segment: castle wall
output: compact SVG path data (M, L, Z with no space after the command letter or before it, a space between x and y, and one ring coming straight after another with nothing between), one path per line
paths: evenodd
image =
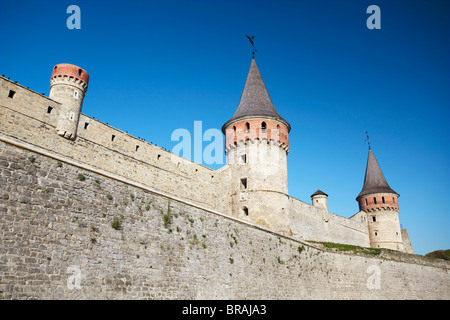
M31 143L21 147L0 141L0 295L1 299L237 299L450 299L449 280L449 264L444 261L437 262L422 257L396 254L392 257L347 254L324 251L292 238L276 234L250 223L156 193L148 187L120 180L110 173L98 174L82 162L73 165L34 151ZM115 217L122 220L121 228L115 229L110 225Z
M289 211L289 224L293 235L301 239L354 245L366 247L370 247L370 243L367 226L358 220L348 219L313 206L291 197Z
M61 104L5 79L0 77L0 134L15 140L29 143L72 159L146 185L158 191L166 192L171 195L185 198L196 203L225 212L229 211L228 190L229 184L224 181L229 176L222 170L215 171L185 159L109 126L81 113L77 133L77 138L75 142L64 140L56 134L56 128L62 109ZM8 94L11 89L16 92L13 98L8 98ZM53 109L48 114L49 106Z

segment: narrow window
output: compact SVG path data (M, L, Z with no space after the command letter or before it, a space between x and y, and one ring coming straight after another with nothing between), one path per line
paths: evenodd
M379 235L377 234L379 233L375 232L375 236Z
M318 200L316 198L316 203L318 203Z
M9 98L13 98L16 92L12 90L10 90L8 96Z
M394 197L392 198L394 203L395 203L395 198Z
M250 131L250 125L247 121L245 125L246 129L246 133L249 133Z
M114 135L112 135L111 140L111 141L115 141L114 140L116 136Z
M236 128L237 127L233 126L234 137L236 137Z
M84 129L87 129L89 124L88 122L85 122L84 127Z
M160 159L161 155L159 153L157 156L158 161Z
M376 216L372 216L372 221L375 222L376 222Z
M246 216L250 215L249 214L248 209L247 207L243 207L243 211Z
M373 199L374 200L374 204L377 204L377 201L375 196Z
M266 132L267 127L266 122L262 122L261 126L262 130L262 132Z
M383 205L385 203L385 199L383 195L382 200Z
M367 198L366 197L365 201L366 207L368 204Z
M48 106L47 111L48 115L49 114L52 112L53 108L54 107Z
M136 145L135 151L138 151L139 147L140 146Z
M81 76L82 72L82 71L80 68L78 71L78 76Z
M74 98L77 99L78 99L78 91L74 91Z
M241 186L241 190L243 190L247 189L247 178L242 178L241 180L240 178Z
M246 159L247 161L246 154L242 154L244 155L241 155L241 158L243 163L247 163Z

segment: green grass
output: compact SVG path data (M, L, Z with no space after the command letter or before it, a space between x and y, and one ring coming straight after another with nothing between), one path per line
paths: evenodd
M380 254L382 249L380 248L371 248L363 247L352 245L335 243L327 242L323 242L309 241L309 242L322 244L325 248L330 249L335 249L339 251L349 251L355 253L361 253L374 256Z
M425 255L427 257L433 258L436 259L450 260L450 249L446 249L448 250L439 250L431 252Z

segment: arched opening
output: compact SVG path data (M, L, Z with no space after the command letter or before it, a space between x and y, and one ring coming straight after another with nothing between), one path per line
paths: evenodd
M242 209L245 216L248 216L249 214L248 208L244 206Z
M382 200L383 205L385 203L385 199L383 195Z
M267 126L266 122L262 122L261 125L262 132L266 132Z
M377 201L375 196L373 199L374 200L374 204L377 204Z
M82 72L82 71L80 68L78 71L78 76L81 76Z
M246 133L249 133L250 129L250 124L247 122L245 123Z
M234 125L233 128L234 137L236 137L236 128Z

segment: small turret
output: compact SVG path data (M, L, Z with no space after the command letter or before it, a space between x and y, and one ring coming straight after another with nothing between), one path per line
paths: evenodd
M83 69L77 66L70 64L59 64L54 67L50 82L50 98L62 104L62 108L59 121L57 125L57 131L58 135L71 140L75 140L79 118L82 108L83 100L88 88L89 78L89 74Z
M320 190L318 189L315 193L311 195L313 208L314 207L327 211L325 212L328 212L327 199L328 195Z

